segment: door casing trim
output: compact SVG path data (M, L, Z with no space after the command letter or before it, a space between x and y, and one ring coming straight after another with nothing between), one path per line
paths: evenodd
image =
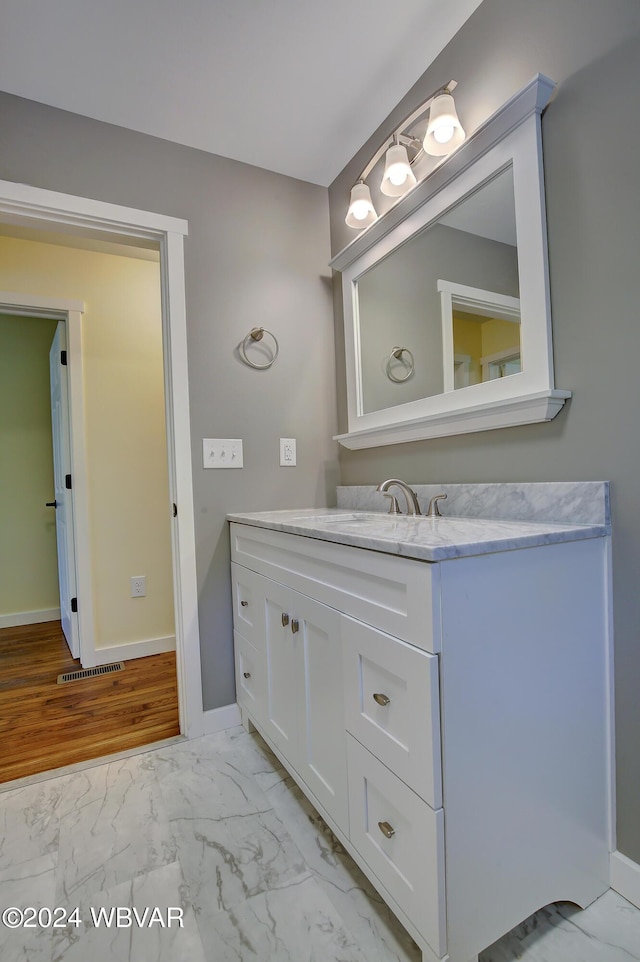
M130 245L135 242L160 249L160 259L166 419L170 500L177 505L178 511L171 524L178 692L181 733L189 738L201 735L204 729L197 591L188 378L185 289L184 272L184 237L188 232L188 221L155 213L0 180L0 222L19 226ZM80 345L82 303L76 301L72 310L68 301L55 298L39 298L28 295L29 313L39 310L62 310L69 318L68 334ZM70 372L69 391L78 388ZM78 526L88 539L88 528L78 522ZM74 439L78 425L71 422ZM78 596L85 591L78 583Z

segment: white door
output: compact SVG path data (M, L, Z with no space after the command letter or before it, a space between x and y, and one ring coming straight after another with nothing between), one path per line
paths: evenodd
M71 468L67 377L67 367L61 362L62 352L66 350L66 331L64 322L59 321L50 351L50 374L54 475L54 501L52 505L55 510L59 584L62 628L73 658L79 658L78 620L72 609L72 601L76 595L75 559L72 492L67 486L67 477L71 479Z

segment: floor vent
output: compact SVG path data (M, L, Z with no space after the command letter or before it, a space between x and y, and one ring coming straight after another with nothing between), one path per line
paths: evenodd
M111 664L88 669L83 669L58 675L57 680L58 685L82 679L123 671L125 667L123 662Z

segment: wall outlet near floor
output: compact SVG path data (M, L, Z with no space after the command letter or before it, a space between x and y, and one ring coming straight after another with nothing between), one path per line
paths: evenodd
M280 438L280 466L296 466L296 438Z
M131 576L131 598L146 596L146 576Z
M243 468L243 439L203 439L203 468Z

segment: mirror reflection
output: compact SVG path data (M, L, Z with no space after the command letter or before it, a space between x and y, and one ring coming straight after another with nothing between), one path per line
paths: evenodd
M439 280L438 287L441 299L443 342L443 375L445 392L520 373L522 369L520 338L520 302L518 298Z
M457 309L452 313L454 353L453 371L454 389L463 387L521 372L521 362L519 326L498 318L490 318L470 312Z
M361 413L368 413L522 372L520 318L513 171L509 166L360 276L356 285L360 341Z

